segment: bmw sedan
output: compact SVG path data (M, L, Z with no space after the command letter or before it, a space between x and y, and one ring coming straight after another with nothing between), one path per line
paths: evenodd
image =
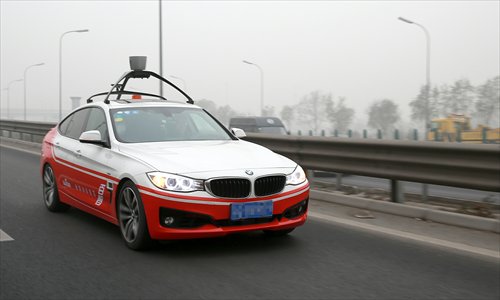
M44 203L50 211L65 211L71 206L77 208L118 225L126 245L134 250L148 248L153 240L188 239L223 236L232 233L261 230L270 235L284 235L306 222L309 191L309 184L302 168L294 162L261 146L239 139L246 134L239 128L228 129L203 109L190 103L177 103L161 99L143 100L117 100L98 102L92 101L72 112L47 134L43 141L41 163Z

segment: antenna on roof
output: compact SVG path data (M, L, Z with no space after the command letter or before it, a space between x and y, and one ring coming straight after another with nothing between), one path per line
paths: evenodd
M142 71L146 69L147 56L130 56L129 58L129 62L131 70L136 71Z
M163 96L141 92L136 91L124 90L130 78L131 79L146 79L153 77L169 85L183 95L187 99L187 103L194 104L194 102L189 95L188 95L174 84L161 76L153 72L145 70L146 68L147 56L129 56L129 62L131 71L126 72L114 85L113 83L110 91L93 95L87 99L87 103L91 103L93 97L106 95L103 103L109 104L110 102L109 98L112 94L117 96L115 100L120 100L122 95L139 95L155 97L160 99L167 100Z

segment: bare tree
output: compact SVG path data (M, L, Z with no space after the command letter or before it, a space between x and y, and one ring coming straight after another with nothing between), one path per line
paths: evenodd
M346 131L352 122L355 113L354 109L350 108L345 105L345 97L339 97L339 101L333 102L332 100L331 105L328 105L327 110L328 118L332 124L334 129L336 129L342 132Z
M485 125L496 127L500 127L499 123L500 119L500 76L496 76L477 88L476 90L477 94L477 101L475 104L476 111L474 115L477 117L478 121Z
M329 123L327 112L328 107L332 105L332 94L322 94L318 91L314 91L304 97L296 107L296 110L299 121L304 124L311 126L315 134L317 134L320 128L324 125Z
M271 117L275 116L275 107L273 106L265 106L263 110L263 116L267 116Z
M457 114L461 114L470 115L474 100L475 96L474 92L474 88L468 79L461 79L457 80L452 86L444 85L442 86L440 92L440 112L442 116L446 116L453 113Z
M294 120L294 111L293 107L285 105L282 109L280 115L282 120L286 123L288 130L291 130L292 121Z
M415 99L410 102L409 104L411 108L411 116L412 120L419 121L424 121L425 123L427 113L429 116L429 120L438 117L440 109L439 104L441 94L439 88L435 87L430 91L429 99L428 112L426 112L426 95L427 89L425 85L421 87L420 92Z
M392 100L388 99L384 99L376 102L371 105L368 112L369 118L368 125L373 128L381 130L384 134L388 133L389 129L393 128L394 124L399 120L400 116L399 117L398 107Z

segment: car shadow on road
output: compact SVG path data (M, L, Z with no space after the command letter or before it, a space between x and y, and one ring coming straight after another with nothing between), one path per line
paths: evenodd
M297 248L304 244L301 233L300 227L288 235L284 236L269 236L260 231L233 234L221 237L198 239L161 241L155 241L152 247L147 251L151 254L157 254L178 257L224 256L230 254L242 254L263 252L278 251ZM75 221L70 225L76 225L79 221L83 227L82 232L91 234L98 239L107 239L118 242L121 238L119 227L102 219L74 208L72 208L66 214L65 223L72 219Z
M288 235L275 237L269 236L260 231L233 234L222 237L199 239L184 240L162 241L157 242L151 251L157 253L162 253L177 257L206 256L225 256L229 254L244 254L261 252L280 251L283 249L291 249L299 247L302 243L301 238L293 235L298 231Z

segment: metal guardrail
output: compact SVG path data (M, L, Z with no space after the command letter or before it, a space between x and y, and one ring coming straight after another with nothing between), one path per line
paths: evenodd
M10 138L14 138L23 140L27 140L33 142L41 142L46 133L52 128L57 124L55 123L26 121L0 120L0 128L2 136L6 136Z
M295 161L308 170L319 170L391 179L392 181L400 180L500 192L500 145L449 144L445 143L362 139L300 136L282 136L263 134L248 134L247 140L264 146ZM40 140L47 131L55 125L54 123L27 122L0 120L0 127L3 137L6 131L8 137L13 137L13 133L18 133L18 137L13 138L27 139L26 134L33 141Z
M374 140L343 138L296 136L282 136L258 134L249 134L246 140L262 145L295 161L306 169L327 171L392 179L483 190L500 192L500 145L451 144L428 142L382 140Z

